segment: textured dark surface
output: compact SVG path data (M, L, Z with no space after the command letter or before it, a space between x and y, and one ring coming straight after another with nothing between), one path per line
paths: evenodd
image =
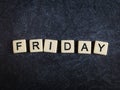
M30 90L53 89L67 89L78 90L76 89L85 90L120 90L120 0L0 0L0 90L15 90L13 89L20 90ZM93 41L96 40L105 41L109 42L109 50L107 56L95 55L94 54L90 55L68 54L63 54L59 53L55 54L43 53L35 53L13 54L12 51L12 40L19 39L25 39L29 40L34 38L42 38L55 39L59 40L63 39L84 40L89 40Z

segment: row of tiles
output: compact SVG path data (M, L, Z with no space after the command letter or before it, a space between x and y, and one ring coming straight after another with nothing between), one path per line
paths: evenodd
M58 48L58 44L62 44L61 45L61 53L75 53L75 48L76 48L77 48L78 52L78 54L91 54L92 52L92 41L83 41L79 40L78 42L78 46L77 47L75 47L76 45L75 46L75 41L73 40L61 40L60 43L58 43L58 40L46 39L45 40L41 39L32 39L30 40L29 41L29 50L31 53L36 52L44 52L53 53L57 53ZM93 51L94 54L107 55L108 47L108 42L100 41L95 41ZM23 53L27 52L27 44L25 39L21 39L19 40L13 40L13 53Z

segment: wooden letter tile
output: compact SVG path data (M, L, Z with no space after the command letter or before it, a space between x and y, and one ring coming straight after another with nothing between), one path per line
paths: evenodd
M74 53L74 40L62 40L61 43L61 53Z
M99 41L95 41L94 49L94 53L97 54L103 55L107 55L108 47L108 42Z
M26 40L24 39L20 39L22 40L13 40L13 53L22 53L27 52L26 45Z
M91 54L91 41L78 41L78 53L81 54Z
M44 52L55 53L57 53L57 49L58 41L57 40L45 39L44 46Z
M43 52L43 40L41 39L34 39L30 40L29 45L30 43L30 52Z

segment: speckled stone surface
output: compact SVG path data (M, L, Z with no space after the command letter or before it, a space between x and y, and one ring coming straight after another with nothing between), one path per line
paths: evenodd
M77 90L120 90L120 0L0 0L0 90L42 90L47 89L55 90L60 89L64 90L68 89ZM93 54L89 55L80 55L76 53L74 54L63 54L59 53L55 54L43 53L31 53L17 54L13 54L12 49L12 40L19 39L24 39L29 40L34 38L50 39L65 40L63 39L82 40L88 40L93 41L97 40L109 42L109 46L108 55L106 56L97 55Z

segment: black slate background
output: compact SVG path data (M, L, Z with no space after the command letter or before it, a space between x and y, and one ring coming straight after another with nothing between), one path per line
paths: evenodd
M60 89L65 90L65 89L78 90L120 90L120 0L0 0L0 90L47 90L45 89L58 90ZM35 53L13 54L12 51L12 40L19 39L25 39L27 40L36 38L51 39L55 39L60 40L64 39L83 40L89 40L93 41L97 40L109 42L109 46L108 55L106 56L97 55L93 54L89 55L80 55L76 53L74 54L63 54L59 53L55 54L45 53Z

